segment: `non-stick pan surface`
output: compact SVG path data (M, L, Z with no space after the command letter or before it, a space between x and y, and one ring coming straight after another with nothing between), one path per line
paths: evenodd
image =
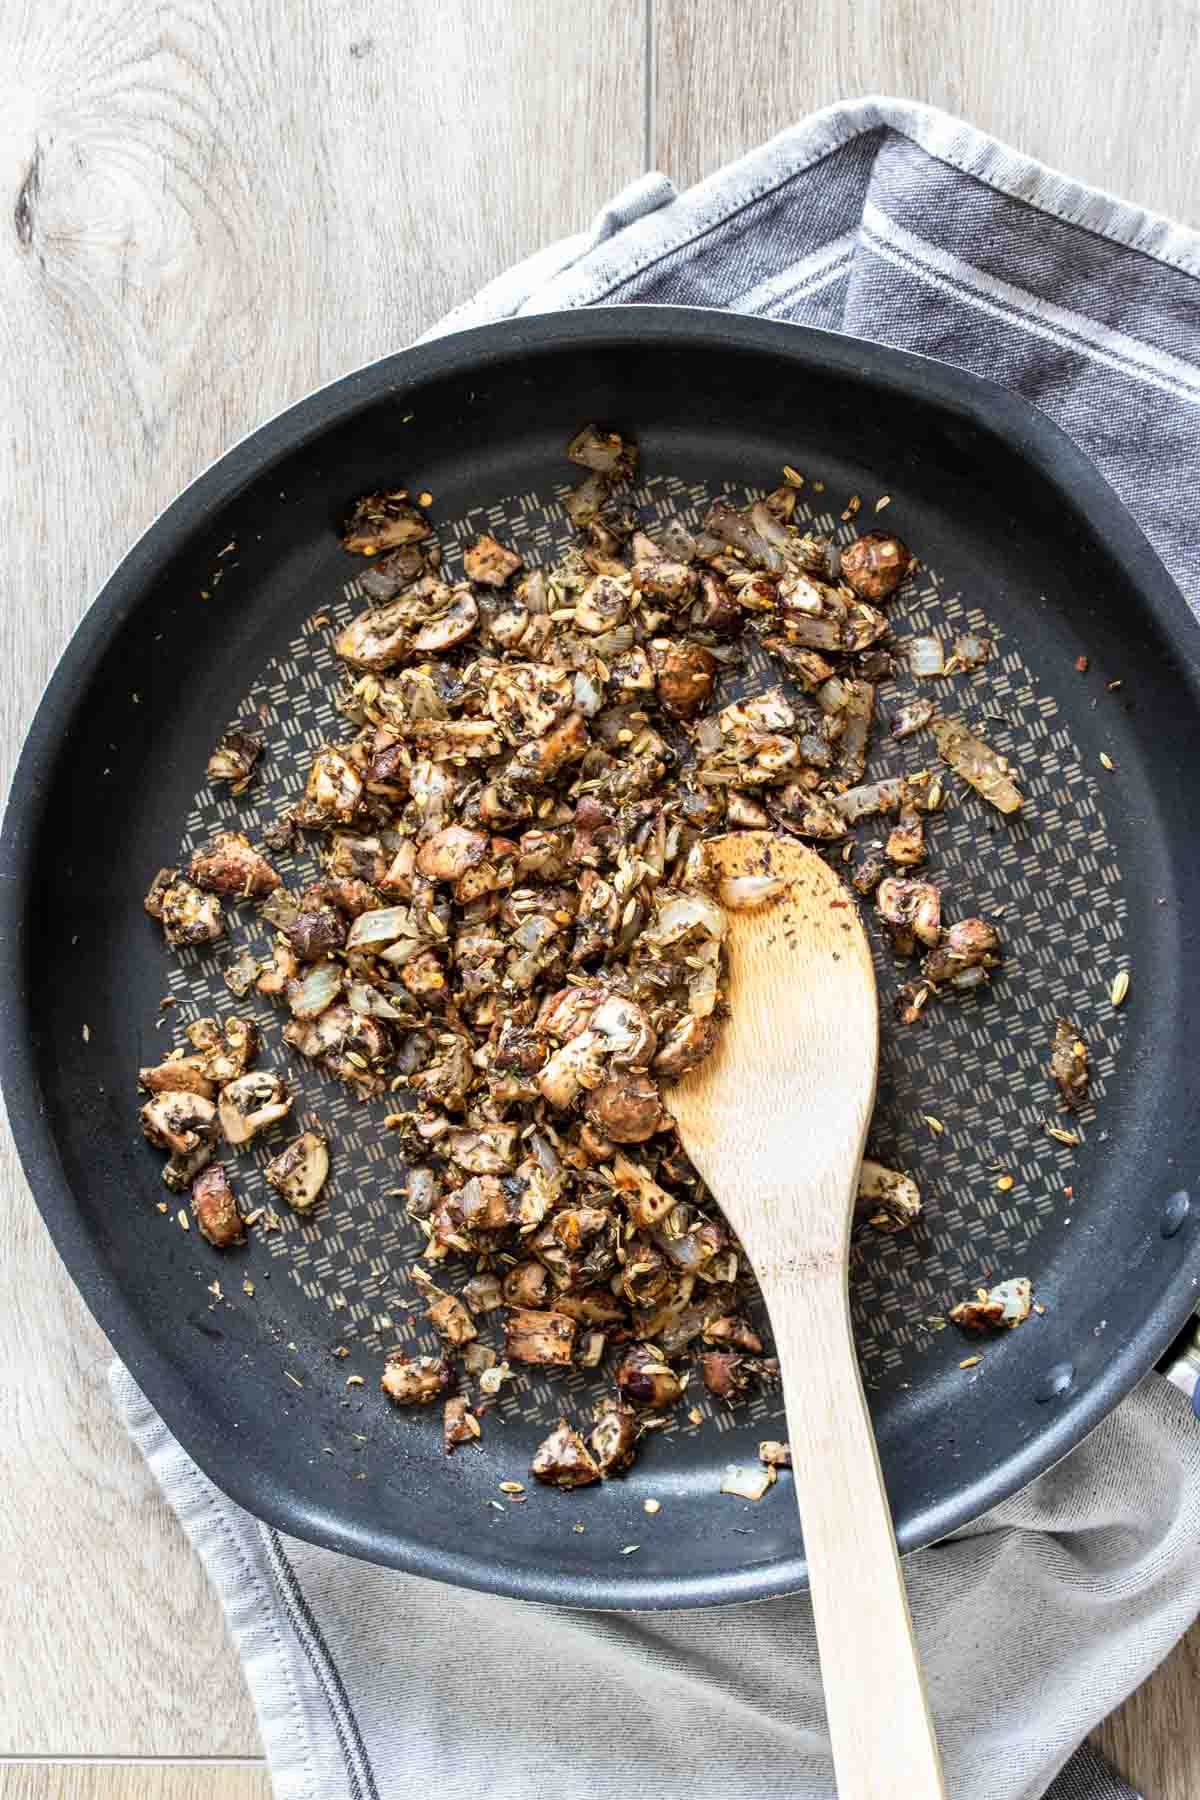
M1200 1261L1194 1188L1200 1127L1191 998L1200 988L1200 845L1192 786L1200 760L1200 630L1137 529L1090 464L1039 413L987 383L909 355L793 326L684 310L630 308L505 323L399 355L324 389L246 439L175 502L129 555L86 617L50 685L25 747L3 831L4 1090L25 1168L54 1239L91 1309L169 1426L221 1489L290 1533L418 1573L548 1602L609 1607L678 1606L764 1597L803 1585L804 1557L785 1479L757 1507L718 1495L722 1471L783 1430L774 1399L678 1419L624 1480L570 1496L542 1490L511 1506L497 1484L524 1477L530 1450L561 1408L584 1409L589 1378L527 1383L487 1419L483 1445L446 1461L434 1419L391 1411L376 1391L383 1349L423 1341L402 1272L414 1249L386 1136L329 1084L296 1070L306 1103L333 1126L335 1175L324 1213L222 1258L160 1211L159 1158L139 1138L133 1077L203 1005L233 1006L216 959L167 954L139 902L152 872L237 809L204 787L204 761L221 728L257 709L270 743L265 773L238 816L254 833L301 784L307 747L338 726L325 701L329 624L354 608L335 528L359 491L398 479L434 495L433 517L451 545L485 517L537 559L564 535L565 440L592 418L633 433L642 446L648 508L695 517L706 490L773 486L784 463L806 473L812 514L838 533L847 497L892 495L888 519L926 564L896 631L983 624L998 646L987 671L938 692L1020 765L1029 802L1011 825L965 795L933 836L952 916L1003 907L1006 971L987 994L903 1034L886 1025L877 1149L921 1176L927 1216L915 1234L866 1244L854 1280L862 1351L901 1546L925 1545L977 1515L1063 1455L1149 1369L1193 1304ZM1096 1103L1075 1149L1045 1133L1056 1112L1043 1064L1057 1013L1071 1015L1094 1046ZM982 1347L979 1365L941 1315L988 1274L1032 1276L1044 1314ZM1106 992L1120 967L1132 980L1119 1015ZM882 1005L902 977L879 948ZM933 747L915 738L897 755L916 768Z

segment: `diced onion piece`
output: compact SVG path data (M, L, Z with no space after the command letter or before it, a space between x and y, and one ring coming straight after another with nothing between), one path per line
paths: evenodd
M314 1020L331 1005L341 990L343 979L342 970L333 961L323 961L314 965L302 979L289 992L289 1007L294 1017L304 1020Z
M354 922L347 940L347 949L361 949L393 943L412 932L411 909L401 906L372 910L361 914Z
M769 1466L750 1468L731 1465L727 1467L719 1492L752 1501L759 1501L776 1481L776 1470Z
M770 904L784 894L787 883L778 877L759 875L728 878L720 883L719 897L723 906L732 911L748 911Z
M942 641L939 637L931 635L914 637L909 642L907 647L910 672L916 677L926 677L941 676L945 669Z
M933 730L940 753L955 771L1002 813L1011 814L1021 809L1023 798L1010 778L1004 760L981 739L973 735L960 718L948 717L935 720Z

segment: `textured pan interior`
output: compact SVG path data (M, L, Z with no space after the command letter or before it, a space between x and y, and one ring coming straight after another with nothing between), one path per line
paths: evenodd
M569 1604L676 1605L765 1595L799 1585L804 1566L786 1479L757 1507L718 1496L721 1470L784 1428L770 1397L731 1411L696 1393L702 1425L680 1413L625 1480L572 1496L538 1490L517 1506L498 1493L560 1410L586 1408L594 1379L528 1380L488 1416L483 1449L443 1459L435 1420L387 1410L375 1387L383 1348L427 1345L401 1273L414 1248L380 1114L286 1059L305 1098L335 1136L335 1174L323 1212L221 1258L160 1212L159 1157L138 1140L131 1071L165 1049L183 1019L233 1007L217 958L167 954L137 902L153 869L234 816L253 834L302 783L309 749L337 727L325 699L332 627L357 606L333 530L356 491L396 478L434 493L433 518L448 549L486 522L538 562L565 538L566 436L592 416L634 433L643 448L645 512L697 518L707 494L772 486L785 461L826 487L806 494L817 525L838 533L847 496L894 496L886 518L927 565L893 622L897 633L984 627L998 647L984 672L938 685L938 702L961 711L1021 767L1028 806L1013 826L967 795L933 827L931 856L952 916L1000 911L1007 967L989 994L901 1033L887 1007L901 973L877 944L885 1042L874 1144L883 1159L918 1173L928 1212L912 1237L866 1239L855 1269L854 1310L901 1542L927 1542L974 1515L1063 1452L1148 1366L1186 1313L1199 1261L1191 1212L1171 1237L1159 1227L1170 1196L1192 1182L1197 1127L1186 996L1195 979L1196 850L1186 781L1200 747L1195 624L1156 561L1098 477L1045 421L986 385L907 357L796 328L653 308L493 327L377 366L311 399L240 446L177 502L127 560L81 629L39 713L5 823L10 1010L5 1025L6 1094L35 1194L85 1297L178 1435L222 1487L291 1531L421 1572ZM986 1274L1030 1274L1047 1313L988 1346L968 1373L961 1338L932 1322ZM1042 1067L1057 1012L1071 1014L1094 1048L1094 1101L1078 1151L1046 1137L1053 1100ZM203 786L203 760L221 727L257 713L270 745L264 775L239 806ZM927 735L891 749L890 766L920 768L934 752ZM1114 1016L1105 990L1127 966L1131 999ZM232 940L266 943L242 908ZM262 1181L246 1157L241 1192L255 1200ZM286 1058L272 1024L267 1061ZM161 996L178 1003L156 1031Z

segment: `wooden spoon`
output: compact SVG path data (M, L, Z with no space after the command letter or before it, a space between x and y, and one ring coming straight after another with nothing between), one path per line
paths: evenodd
M938 1751L913 1636L893 1527L855 1353L848 1297L848 1254L859 1170L875 1092L878 1039L876 990L870 954L854 902L826 863L803 845L762 831L713 839L709 847L724 884L766 875L777 878L782 891L755 910L729 910L730 1014L713 1055L666 1096L687 1150L741 1240L766 1300L780 1360L796 1491L806 1552L840 1800L923 1800L944 1794ZM724 887L730 909L754 890Z

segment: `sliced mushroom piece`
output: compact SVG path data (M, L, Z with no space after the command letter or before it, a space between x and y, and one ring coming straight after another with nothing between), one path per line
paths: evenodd
M717 1023L710 1017L702 1018L688 1014L670 1028L661 1040L652 1065L654 1073L665 1079L673 1080L700 1064L710 1053L715 1045L718 1033Z
M364 782L363 773L338 748L327 746L318 752L311 767L304 796L294 815L300 825L317 829L353 823L362 805Z
M759 1359L739 1352L711 1351L705 1353L701 1359L702 1378L707 1389L720 1398L730 1399L764 1381L774 1379L778 1374L779 1365L775 1359Z
M585 427L570 440L566 452L568 460L615 481L629 479L637 467L638 453L636 445L614 432L604 432L593 424Z
M462 642L475 631L479 620L479 606L468 590L460 587L454 590L452 597L436 617L423 624L413 637L413 648L421 654L435 654L443 652Z
M769 1469L790 1468L794 1465L790 1443L773 1440L765 1440L760 1442L758 1452L760 1461Z
M216 894L203 892L189 881L177 878L161 896L161 920L166 941L174 947L196 947L219 939L224 931L221 901Z
M437 832L422 845L416 857L416 870L431 880L456 882L483 861L489 851L489 839L484 834L459 825L450 825Z
M290 926L285 928L284 933L291 947L302 962L309 963L320 962L332 952L341 949L347 940L347 927L345 919L335 907L323 904L299 912Z
M451 1364L443 1357L420 1356L412 1358L402 1353L393 1353L388 1359L381 1378L382 1391L397 1406L427 1405L453 1394L457 1386L457 1377Z
M657 1347L651 1344L635 1344L629 1348L616 1373L616 1384L622 1400L639 1408L663 1409L675 1405L683 1391L679 1377L663 1359Z
M611 631L625 620L629 609L631 585L630 576L604 574L594 577L576 601L574 622L578 629L593 636Z
M634 1460L640 1432L637 1413L618 1397L606 1396L595 1404L593 1415L595 1421L590 1437L590 1448L596 1465L602 1477L607 1478L623 1472Z
M653 646L658 698L663 710L676 719L691 719L706 706L712 695L719 666L716 656L702 645L691 643L669 643Z
M192 1208L199 1233L216 1248L227 1248L245 1241L245 1222L237 1207L236 1199L222 1164L211 1164L195 1178L192 1188Z
M298 977L300 963L290 945L278 943L272 947L272 965L260 975L256 984L256 991L273 1000L285 995L290 983Z
M340 632L334 643L335 652L350 668L365 673L382 674L409 660L413 653L414 606L409 598L401 597L389 605L373 607L360 614Z
M565 768L582 759L588 750L589 738L586 722L581 714L573 712L544 737L521 745L508 765L505 778L518 786L540 787L548 784Z
M306 1130L269 1163L264 1171L266 1179L298 1213L307 1213L316 1205L329 1173L328 1143L325 1137L313 1130Z
M574 680L566 671L536 662L519 662L501 666L495 672L489 684L486 703L489 715L511 744L518 744L528 737L542 738L571 711L574 697Z
M889 834L885 847L885 854L889 860L902 867L915 866L926 860L928 854L925 843L924 824L920 815L913 810L901 811L899 822Z
M598 1005L591 1015L588 1029L600 1038L614 1068L640 1070L647 1069L654 1058L656 1049L656 1034L641 1007L619 994L611 994Z
M592 1091L585 1102L588 1119L612 1141L623 1144L643 1142L661 1130L667 1122L656 1085L647 1075L631 1071L615 1076Z
M537 1448L530 1464L531 1473L542 1482L568 1491L600 1480L600 1472L583 1439L564 1419Z
M840 552L840 570L842 578L864 599L877 603L890 598L904 579L914 561L907 548L899 539L884 531L871 531L863 534Z
M249 732L234 730L225 733L219 738L208 760L206 774L211 783L228 783L235 797L244 792L252 777L255 766L263 750L263 738Z
M183 1154L175 1153L169 1157L162 1170L162 1180L169 1190L179 1193L189 1192L198 1174L211 1162L215 1149L211 1142L201 1142L194 1150Z
M259 1031L252 1020L229 1017L221 1021L211 1018L202 1018L191 1023L186 1034L196 1050L201 1053L210 1079L220 1087L244 1073L256 1058L260 1045Z
M252 846L248 838L240 832L227 831L216 834L208 844L194 852L189 862L189 876L197 887L228 897L263 899L280 885L280 878L268 860Z
M941 935L939 890L931 883L888 876L880 882L876 894L876 909L880 918L891 930L897 950L902 954L910 954L914 938L931 948L939 942Z
M705 1321L702 1333L705 1342L721 1345L728 1345L736 1349L749 1352L756 1355L763 1351L762 1337L743 1319L735 1314L724 1314Z
M178 878L180 871L176 868L162 868L157 872L143 900L143 909L152 917L162 921L166 895Z
M604 1043L590 1029L580 1032L554 1052L537 1076L537 1085L544 1099L553 1107L563 1110L573 1105L583 1093L597 1087L604 1080Z
M872 1159L864 1158L860 1170L857 1199L857 1212L867 1218L875 1229L888 1233L894 1233L909 1228L921 1213L922 1203L919 1189L912 1177L899 1171L889 1169Z
M256 1071L241 1076L226 1085L222 1091L218 1105L221 1128L227 1141L236 1147L249 1143L257 1134L282 1120L291 1109L292 1100L281 1077L266 1071Z
M213 1102L200 1094L176 1090L159 1093L141 1109L140 1117L144 1134L151 1144L176 1156L187 1156L203 1144L209 1144L215 1139L217 1110Z
M551 1281L549 1271L543 1263L535 1260L528 1260L517 1264L505 1273L502 1288L504 1302L512 1307L529 1311L543 1311L551 1293Z
M153 1067L144 1067L139 1070L138 1079L139 1085L148 1092L192 1092L212 1102L216 1097L216 1085L209 1075L206 1060L203 1056L177 1056Z
M978 967L988 972L1000 962L1000 937L997 928L983 919L974 918L960 921L949 927L942 942L932 949L922 965L922 972L930 982L953 982L968 970Z
M505 1322L505 1358L511 1362L549 1366L568 1366L571 1362L576 1330L575 1320L555 1310L544 1311L514 1308L508 1312Z
M349 553L371 556L400 547L420 542L429 537L432 529L424 515L409 503L408 491L402 488L362 496L356 503L343 531L342 546Z
M478 1440L482 1434L478 1418L468 1409L466 1400L459 1395L446 1400L444 1408L443 1441L447 1455L460 1445Z
M494 536L484 533L464 552L464 569L468 579L479 584L498 588L503 586L523 565L521 555L499 543Z

